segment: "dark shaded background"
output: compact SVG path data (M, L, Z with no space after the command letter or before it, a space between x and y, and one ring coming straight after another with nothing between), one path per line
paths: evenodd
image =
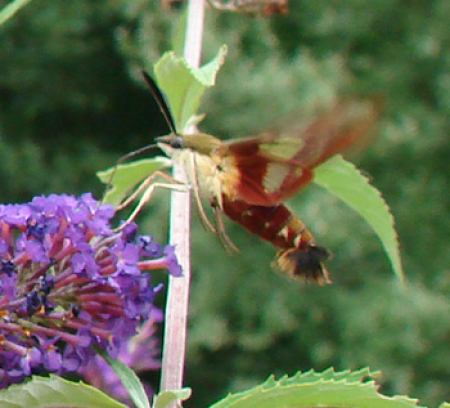
M335 252L330 267L335 285L323 288L293 283L271 272L269 266L274 250L231 224L228 231L243 252L230 258L212 236L193 221L194 272L186 384L194 388L193 398L186 406L204 406L229 392L257 384L271 373L280 374L310 369L371 367L383 371L383 392L408 394L432 405L449 398L450 362L449 240L450 224L447 218L449 201L450 57L450 3L446 0L349 0L345 1L292 0L289 15L266 19L209 11L205 39L205 60L213 57L222 43L229 45L229 56L219 75L217 86L208 94L202 109L208 115L201 129L225 138L250 134L290 110L324 98L334 91L382 94L387 104L376 143L360 158L358 165L370 175L395 214L409 283L407 291L398 287L379 242L362 220L334 198L314 186L290 203L308 224L321 242ZM33 195L54 192L80 193L91 189L99 198L103 190L93 173L114 164L118 157L149 142L168 131L138 72L148 66L170 47L170 39L180 11L163 11L155 0L73 0L67 3L42 0L33 2L0 29L0 198L2 202L28 201ZM163 243L167 226L167 193L161 192L152 202L142 225Z

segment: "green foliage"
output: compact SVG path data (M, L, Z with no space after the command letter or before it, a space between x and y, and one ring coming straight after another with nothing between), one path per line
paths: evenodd
M377 408L388 407L397 408L418 407L415 400L404 397L389 398L377 392L374 380L367 380L374 376L368 369L352 372L346 371L337 373L330 369L322 373L311 371L304 373L298 373L290 378L286 376L277 381L274 377L270 377L266 382L250 390L226 397L225 399L211 406L210 408L244 408L253 407L265 408L290 407L294 408L318 406L323 407L338 407Z
M52 375L48 378L40 377L33 377L30 381L17 385L13 385L6 389L0 391L0 401L2 408L109 408L127 408L127 406L112 399L97 389L84 383L77 383L65 380L57 376Z
M121 15L109 2L94 2L78 0L65 4L52 4L46 1L32 2L0 28L2 68L0 74L0 116L2 185L9 185L0 192L2 201L28 200L34 194L53 192L79 193L91 189L101 193L99 186L92 177L93 172L110 165L122 154L147 143L149 123L144 121L148 113L149 98L146 90L137 88L125 70L123 60L117 53L114 36ZM161 119L159 133L166 127Z
M208 63L197 69L188 66L184 58L175 56L173 52L166 53L156 62L154 70L158 85L164 92L167 96L172 115L176 125L176 130L181 133L189 126L193 124L192 120L199 108L202 97L206 89L214 85L216 75L220 67L224 63L226 52L226 47L222 47L215 58Z
M404 280L397 235L395 230L393 217L386 203L381 196L380 192L370 185L368 179L363 176L351 163L345 161L342 157L338 155L318 167L315 173L315 182L337 196L363 217L370 225L377 234L382 243L385 250L390 259L394 271L401 280Z
M368 173L391 207L396 220L409 289L398 289L376 239L360 219L329 195L312 187L291 203L319 240L335 254L329 268L335 285L322 289L289 281L269 271L274 250L229 223L227 230L242 252L229 257L211 235L202 230L194 219L193 243L194 269L186 381L196 392L184 406L207 406L228 392L245 389L260 383L271 372L292 374L299 370L369 366L382 370L384 393L420 396L426 406L450 399L448 366L450 326L448 318L450 285L448 241L450 226L446 216L450 205L448 168L450 119L449 1L445 0L418 1L352 0L341 2L299 0L290 2L290 14L270 19L252 18L209 10L204 59L211 60L223 43L228 44L228 55L213 91L209 92L200 110L208 114L201 129L224 138L252 135L283 113L328 99L344 91L383 94L386 104L377 142L363 155L358 167ZM169 47L180 12L162 10L157 1L140 0L51 2L43 0L32 2L0 28L0 107L1 151L0 172L2 201L24 200L43 192L80 192L93 186L95 171L114 164L117 157L152 142L152 135L167 134L167 127L146 88L136 85L142 67L150 67ZM145 223L151 233L160 234L166 227L167 209L159 194L150 209L152 215Z
M163 391L154 397L154 402L151 408L166 408L171 404L179 400L183 401L189 398L191 394L191 390L188 388L184 388L176 391L170 390L172 391Z
M3 202L27 201L34 195L54 193L81 193L88 190L101 193L102 190L92 177L93 172L102 164L106 166L107 160L112 161L111 157L102 153L89 142L82 142L74 144L70 152L47 152L37 142L26 139L10 140L6 137L1 137L8 132L3 132L0 136L0 149L3 158L0 162L0 170L2 185L0 196Z
M108 191L104 194L103 202L116 206L120 204L140 182L147 178L154 172L171 166L171 161L167 158L162 156L151 159L143 159L134 161L130 163L122 164L97 172L97 176L105 185L109 187Z
M13 0L8 4L1 9L0 12L0 26L10 19L11 18L21 9L27 5L31 0Z
M316 406L329 407L381 408L385 407L402 408L417 408L416 401L402 396L388 397L378 393L374 380L379 373L373 373L368 369L352 371L335 372L332 368L318 374L312 370L289 377L285 376L278 380L272 376L263 383L246 391L229 395L209 408L245 408L253 406L264 408L289 407L295 408ZM122 408L126 406L113 400L98 390L86 384L67 381L52 374L49 378L33 377L28 382L10 387L0 391L0 401L3 408L48 408L55 407L100 408ZM130 392L137 407L150 407L149 403L141 384L133 372L122 363L107 358L108 362ZM153 408L164 408L177 400L186 400L190 395L190 390L186 388L178 391L163 391L155 397Z

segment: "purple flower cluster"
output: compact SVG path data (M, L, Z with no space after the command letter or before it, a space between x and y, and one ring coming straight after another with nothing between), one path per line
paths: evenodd
M143 270L166 268L174 275L181 275L181 270L173 253L173 246L163 249L148 236L137 236L137 226L130 224L117 233L111 229L110 222L115 210L110 205L101 205L88 193L78 198L67 195L51 195L47 197L35 197L30 203L17 205L0 205L0 388L19 382L31 374L43 372L54 372L59 374L75 371L89 363L95 354L93 345L106 350L114 358L121 344L135 334L137 326L151 315L155 289L149 283L149 274Z

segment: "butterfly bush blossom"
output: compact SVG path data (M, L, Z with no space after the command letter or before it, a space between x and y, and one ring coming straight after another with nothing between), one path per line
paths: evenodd
M78 371L89 363L95 355L94 346L105 349L112 358L116 357L121 345L136 333L136 328L152 313L154 293L158 290L149 284L149 274L142 271L164 268L177 277L182 272L174 254L174 248L169 246L162 248L148 236L138 236L136 224L128 225L117 233L109 225L115 211L112 206L100 204L88 193L78 198L67 195L55 195L36 197L28 204L0 205L0 388L23 381L29 375L43 372L64 373Z

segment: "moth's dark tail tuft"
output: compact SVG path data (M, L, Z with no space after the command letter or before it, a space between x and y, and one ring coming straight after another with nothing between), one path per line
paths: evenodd
M313 245L309 245L302 248L292 248L280 251L273 265L276 270L286 273L293 278L299 278L322 286L326 284L331 284L328 271L323 263L325 261L331 256L330 252L324 247Z

